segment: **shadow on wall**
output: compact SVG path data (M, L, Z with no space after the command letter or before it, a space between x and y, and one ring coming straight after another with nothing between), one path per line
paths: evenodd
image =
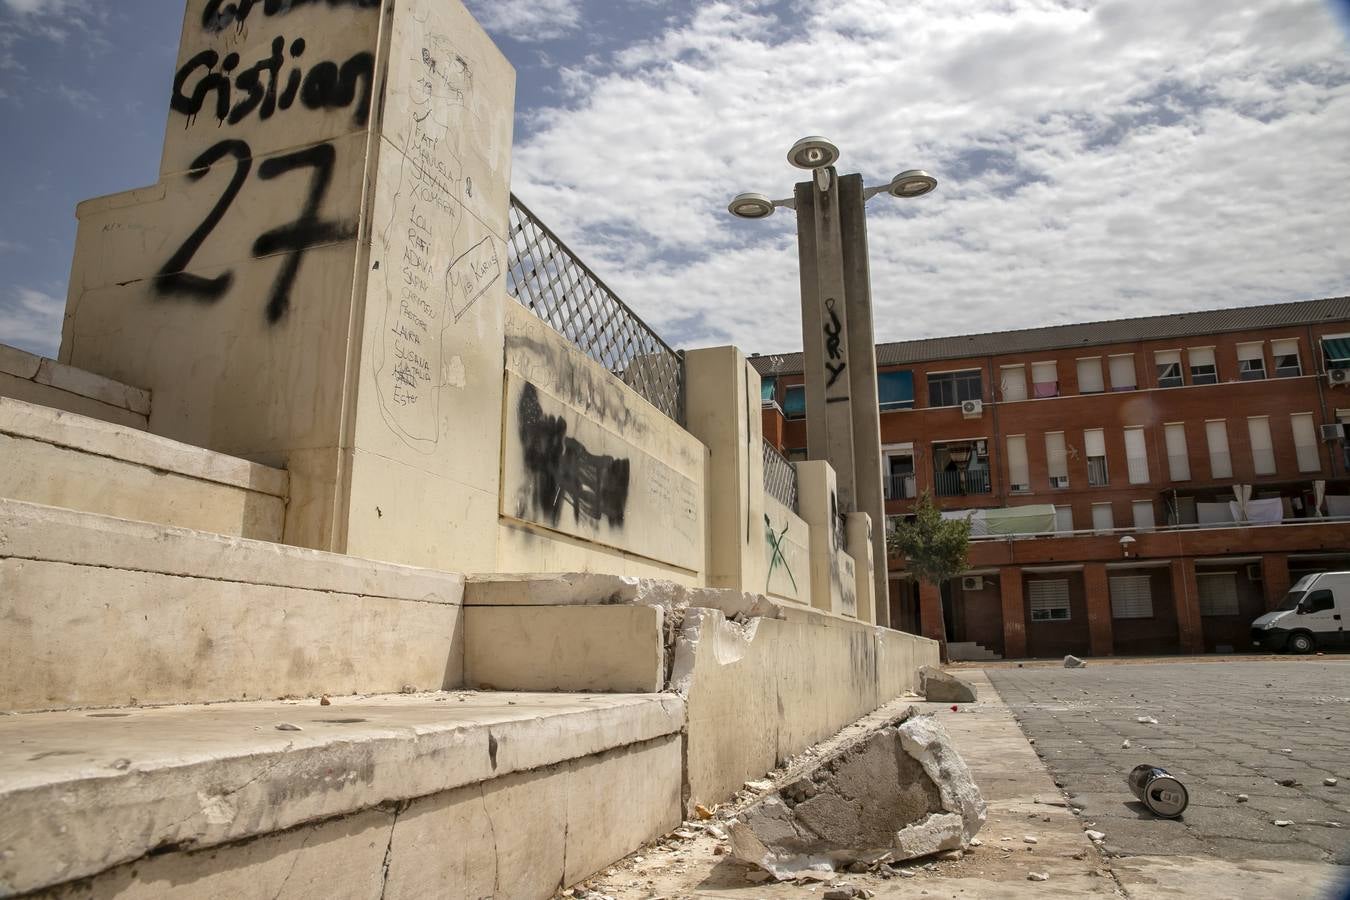
M575 522L585 517L596 524L603 518L613 527L622 529L629 490L630 461L607 455L592 454L580 441L567 436L567 423L563 417L545 414L540 404L535 386L527 383L522 390L518 405L518 431L531 484L529 497L521 497L517 518L527 519L525 504L530 503L535 513L553 525L557 524L565 504L571 506Z

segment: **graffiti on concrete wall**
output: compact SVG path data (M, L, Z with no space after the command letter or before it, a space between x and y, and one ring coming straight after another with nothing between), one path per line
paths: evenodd
M828 374L826 388L832 388L846 368L847 364L842 346L842 324L836 309L836 299L827 297L825 304L828 319L824 325L826 360L825 367Z
M784 541L791 522L786 520L781 530L775 531L770 516L766 513L764 517L766 533L766 540L769 546L769 566L766 582L765 592L770 593L774 575L780 569L788 577L794 594L799 590L784 550Z
M530 480L530 491L524 501L532 505L530 511L556 526L565 508L570 508L574 521L586 518L595 523L604 518L611 527L622 528L629 494L630 459L594 453L581 442L567 434L567 424L564 417L546 414L541 407L537 390L532 384L526 384L518 401L517 418L518 436L523 449L524 461ZM527 510L520 510L521 518L529 517Z
M251 13L261 29L274 17L278 29L287 24L286 15L299 8L318 4L311 0L208 0L203 9L199 39L203 47L190 55L176 72L170 102L171 114L181 118L184 130L192 130L204 111L212 117L212 143L193 158L185 174L189 184L201 183L217 166L232 166L229 178L215 197L202 197L202 205L209 207L190 233L168 255L151 283L156 296L211 304L220 301L235 283L235 271L228 268L210 275L194 272L194 258L229 214L248 185L304 177L304 198L288 222L282 209L274 227L260 229L251 246L252 258L279 257L279 268L261 309L267 323L275 324L287 317L292 292L306 252L320 245L354 238L358 226L353 219L325 219L320 213L334 177L338 150L328 140L276 155L267 155L255 167L253 138L261 124L294 108L318 110L351 108L353 126L364 127L368 121L374 85L374 55L364 50L340 59L326 59L310 49L306 35L277 33L264 43L270 50L249 60L219 33L233 25L241 35ZM377 0L322 0L330 7L348 6L376 11ZM191 35L185 37L185 50L191 52ZM256 222L256 202L249 211Z

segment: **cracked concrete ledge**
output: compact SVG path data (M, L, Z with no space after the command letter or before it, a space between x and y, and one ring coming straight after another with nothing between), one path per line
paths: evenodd
M39 356L9 345L0 344L0 374L52 388L67 394L145 417L150 413L151 395L149 391L131 386L92 372L62 363L54 359Z
M486 694L461 692L337 699L332 704L271 702L123 710L113 713L54 712L0 717L0 895L23 893L94 875L157 850L200 849L280 832L301 824L356 814L374 807L426 797L660 739L678 745L685 704L673 696ZM669 784L671 815L678 818L678 765Z

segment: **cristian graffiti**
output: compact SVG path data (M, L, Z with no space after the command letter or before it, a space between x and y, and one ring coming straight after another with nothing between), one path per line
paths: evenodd
M330 8L347 7L362 9L372 9L379 6L383 0L207 0L202 15L202 28L209 32L220 32L232 25L238 30L243 30L246 21L255 8L260 8L264 17L282 16L302 7L323 4Z
M530 503L552 526L557 524L565 505L571 505L575 521L585 517L596 524L603 518L614 528L622 528L629 494L630 461L611 456L594 454L574 438L567 436L567 423L563 417L546 414L540 404L538 392L534 385L527 383L523 388L517 405L518 433L524 452L524 464L530 476Z

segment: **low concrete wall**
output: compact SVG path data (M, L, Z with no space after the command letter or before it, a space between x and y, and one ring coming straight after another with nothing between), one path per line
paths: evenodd
M0 492L2 497L261 540L278 541L282 539L288 484L287 472L191 446L121 425L7 398L0 398Z
M146 429L150 410L149 392L49 359L0 343L0 397L6 397L66 411L141 430Z
M463 675L460 576L0 499L0 641L0 709L23 710L128 704L179 703L310 694L398 691L407 683L423 689L459 686Z
M803 519L774 497L764 493L765 521L765 552L767 563L767 581L764 593L776 598L810 605L812 600L812 579L810 563L811 540L809 527Z

